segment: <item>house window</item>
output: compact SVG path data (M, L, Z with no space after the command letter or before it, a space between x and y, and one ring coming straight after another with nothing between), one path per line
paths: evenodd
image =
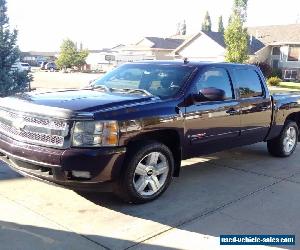
M272 51L272 55L280 55L280 47L273 47Z
M289 80L296 80L297 78L297 71L295 70L285 70L284 79Z
M300 59L300 47L298 46L299 47L294 46L290 46L289 48L288 61L299 61Z

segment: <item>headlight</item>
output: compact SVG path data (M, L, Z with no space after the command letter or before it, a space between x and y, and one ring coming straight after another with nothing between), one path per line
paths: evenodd
M116 121L79 121L81 122L76 122L74 127L72 139L72 146L79 147L90 147L111 146L118 146L118 135L119 130L118 125Z

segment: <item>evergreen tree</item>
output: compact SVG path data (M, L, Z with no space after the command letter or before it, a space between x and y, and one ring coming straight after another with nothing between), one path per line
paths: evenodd
M245 63L248 59L248 42L249 38L248 36L247 29L243 26L246 20L247 14L247 0L234 0L233 12L230 18L228 26L225 31L224 36L226 47L226 53L225 57L226 61L231 62Z
M201 30L204 31L211 31L211 29L212 25L210 16L208 11L207 10L203 21Z
M218 19L218 32L224 33L224 31L223 18L221 15Z
M12 66L20 59L20 51L17 45L17 37L18 33L15 29L11 31L9 25L9 19L7 15L7 5L6 0L0 0L0 97L11 95L15 93L25 91L28 87L32 77L28 75L28 72L21 72Z

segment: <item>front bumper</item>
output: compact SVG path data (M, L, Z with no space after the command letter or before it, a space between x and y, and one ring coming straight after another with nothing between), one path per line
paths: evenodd
M14 140L0 133L0 160L4 161L12 168L21 174L32 178L57 185L79 190L104 191L109 190L113 182L119 177L125 156L126 147L89 149L85 148L72 148L63 150L32 145ZM92 177L87 179L74 177L71 172L75 170L78 171L88 171Z

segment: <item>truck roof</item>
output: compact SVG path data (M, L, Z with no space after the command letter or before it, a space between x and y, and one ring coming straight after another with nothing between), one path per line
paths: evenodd
M175 65L182 66L187 65L199 67L200 66L209 66L209 65L213 66L240 67L256 67L256 66L249 64L229 63L225 62L221 62L201 61L193 61L175 60L141 60L143 61L138 61L127 63L130 64L143 64L162 65Z

